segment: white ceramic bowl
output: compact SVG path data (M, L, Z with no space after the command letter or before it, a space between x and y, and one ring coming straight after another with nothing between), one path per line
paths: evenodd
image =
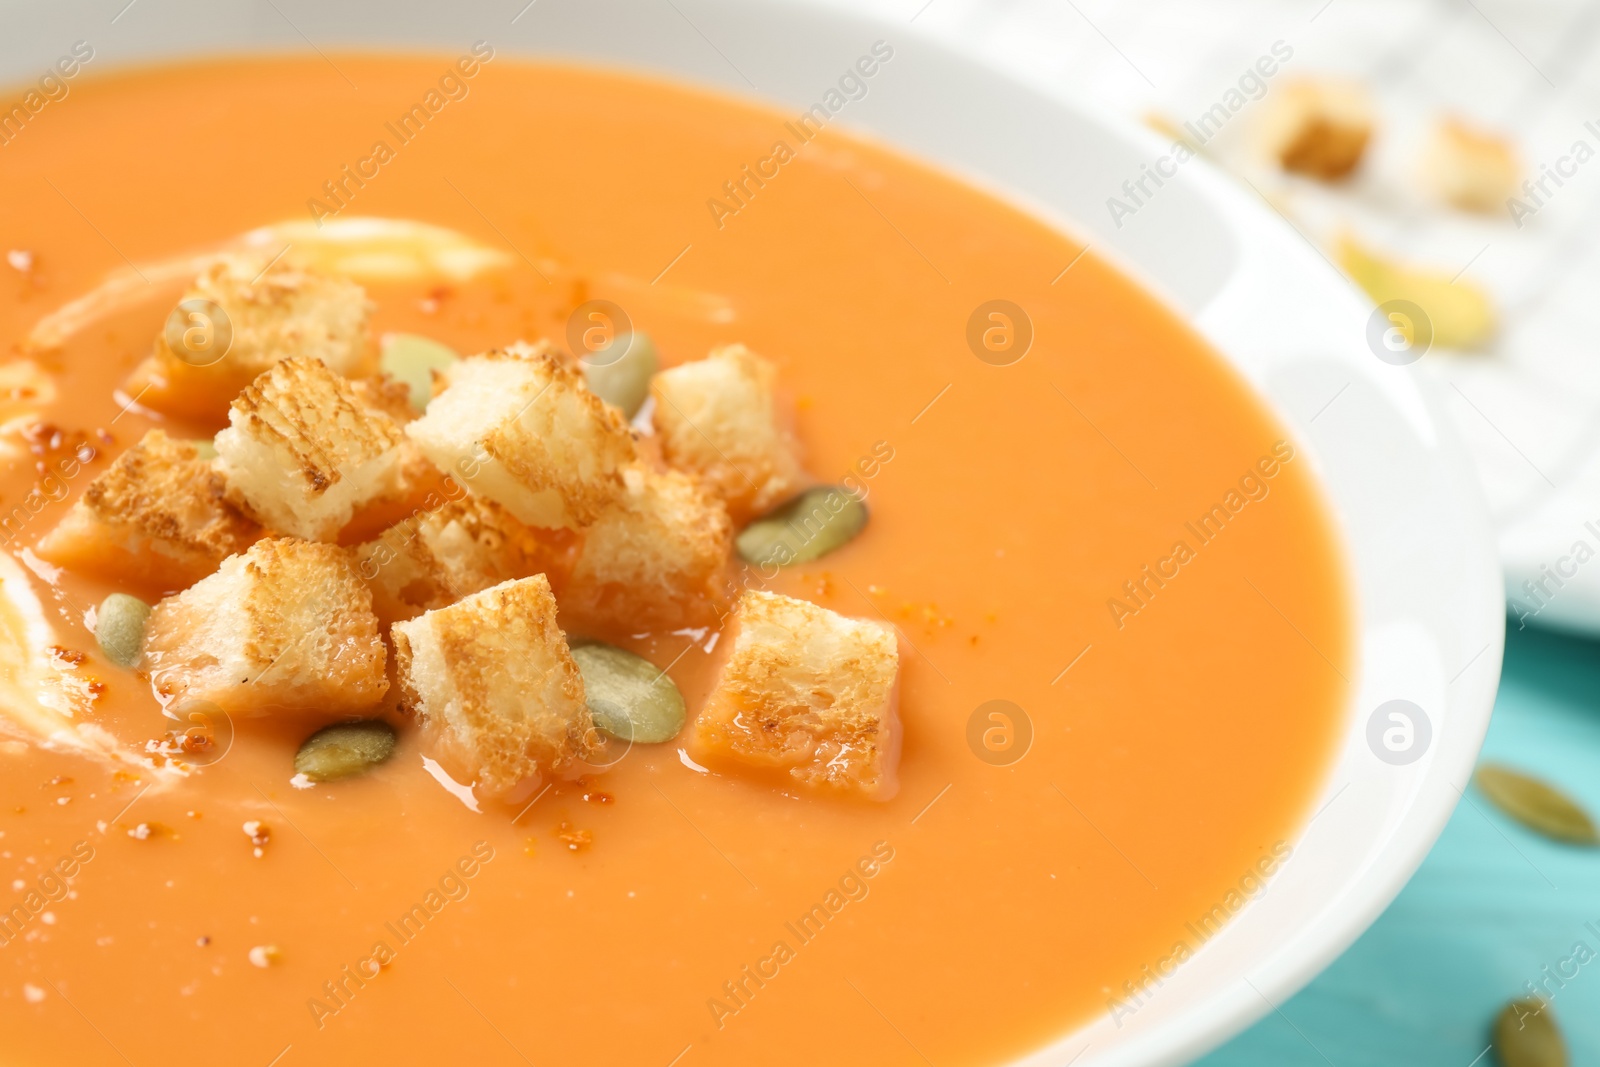
M1119 230L1111 221L1105 200L1171 146L1074 101L1048 96L919 38L913 26L870 23L814 6L757 0L535 0L459 0L408 11L375 2L316 3L311 0L140 0L118 13L118 3L4 1L0 6L0 84L30 80L74 40L90 41L98 69L209 52L400 47L453 51L484 38L505 55L554 56L646 70L803 111L878 38L892 43L896 57L838 123L954 171L1079 235L1167 299L1266 395L1309 455L1341 522L1357 585L1360 660L1345 732L1320 808L1270 887L1120 1026L1108 1015L1024 1059L1026 1065L1178 1064L1199 1055L1283 1002L1354 940L1393 898L1424 857L1465 789L1491 710L1503 647L1503 589L1491 535L1476 487L1444 418L1412 369L1380 363L1365 341L1370 307L1313 249L1251 194L1199 162L1191 162ZM1369 716L1388 699L1407 699L1426 711L1433 737L1422 758L1399 767L1379 760L1367 743Z

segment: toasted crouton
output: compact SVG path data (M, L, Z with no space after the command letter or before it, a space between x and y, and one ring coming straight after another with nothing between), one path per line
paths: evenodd
M891 628L870 621L850 619L807 602L764 592L746 591L737 608L737 633L722 672L695 724L690 744L692 757L705 765L756 772L814 789L887 799L894 793L899 752L897 637Z
M653 420L666 460L671 465L699 477L724 500L736 520L763 512L798 491L805 479L794 439L780 421L775 394L776 369L770 362L739 344L716 349L704 360L683 364L658 374L651 385L656 404Z
M547 550L532 531L492 501L464 494L460 500L451 501L397 523L375 539L352 549L358 573L373 586L376 612L385 621L408 619L424 611L442 608L466 596L516 578L525 577L545 569Z
M484 797L503 796L527 781L563 771L592 753L599 742L586 702L582 678L556 620L556 604L546 577L536 575L489 588L392 628L404 709L414 711L440 764L456 779L473 783Z
M216 572L180 594L159 602L149 617L140 665L164 699L183 697L210 701L231 714L259 715L273 708L312 709L336 715L371 709L387 691L386 653L367 587L358 578L343 551L335 546L287 538L260 540L245 553L227 558Z
M429 495L445 487L445 477L408 437L401 441L395 484L392 492L384 494L380 500L385 506L369 509L358 508L354 525L345 529L344 536L357 535L352 540L363 540L417 509L434 506L424 502ZM357 397L368 406L386 415L401 427L417 418L419 413L412 403L410 387L386 373L348 381Z
M409 386L387 374L382 374L348 380L350 385L357 398L369 407L382 412L401 425L414 420L418 413L411 403Z
M226 556L243 551L262 535L259 527L225 500L223 479L208 459L209 445L169 438L162 430L151 430L89 485L56 527L35 548L40 558L68 568L142 582L164 589L181 589L213 572Z
M635 458L633 439L622 417L587 389L581 371L544 343L519 352L493 351L458 361L450 367L447 387L430 401L424 416L406 427L406 432L431 461L476 492L503 505L525 524L548 528L577 528L593 522L622 491L621 468Z
M1360 163L1374 128L1373 108L1365 91L1357 84L1331 80L1302 79L1283 86L1270 97L1259 128L1265 150L1285 170L1329 181L1347 176Z
M562 595L562 607L582 620L636 632L645 627L693 624L714 617L723 602L723 580L731 546L732 526L724 506L693 479L677 471L658 473L641 465L625 470L625 494L586 531L569 586Z
M1476 129L1456 119L1446 119L1436 127L1423 158L1423 179L1440 199L1460 209L1487 213L1498 210L1513 197L1521 169L1515 150L1507 140L1492 133Z
M141 403L171 414L204 420L221 419L229 400L251 381L282 359L302 355L322 361L338 374L355 377L375 369L376 357L367 331L371 307L362 287L347 279L320 274L294 265L289 256L272 263L264 257L233 255L221 257L203 272L184 295L183 301L207 301L221 309L221 315L183 315L157 336L153 354L135 372L127 385L128 394L141 396ZM227 346L224 354L211 349L214 338ZM197 350L188 342L191 337L204 347Z
M217 435L216 444L230 500L271 529L312 540L330 540L350 519L356 506L396 491L403 437L400 427L385 414L363 402L347 381L313 358L295 357L272 366L241 393L230 408L230 427Z

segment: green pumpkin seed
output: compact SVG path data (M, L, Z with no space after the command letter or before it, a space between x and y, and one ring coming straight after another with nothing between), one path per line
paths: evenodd
M645 333L635 331L630 334L616 337L608 348L584 360L584 369L589 389L608 403L620 409L631 420L649 394L651 379L660 367L655 345ZM621 350L620 356L613 356L612 349Z
M390 758L395 750L397 739L395 730L382 720L365 720L326 727L311 735L302 745L294 758L294 770L314 781L325 782L360 774Z
M597 729L619 740L650 744L670 741L682 729L686 716L685 702L677 687L665 673L645 659L611 645L598 642L578 641L571 650L584 681L587 703Z
M449 347L427 338L409 334L395 333L383 336L380 363L381 369L410 388L412 405L419 410L425 409L432 395L432 370L446 367L458 358L457 353Z
M821 486L808 490L747 526L736 538L736 548L740 557L753 564L786 566L815 560L841 547L856 537L867 524L868 510L860 498L848 490L838 486Z
M148 604L136 597L123 593L114 593L105 598L96 611L95 635L102 651L109 661L121 667L131 668L139 661L147 621L152 609Z
M1576 802L1546 783L1501 766L1485 765L1476 770L1475 783L1490 801L1505 814L1528 828L1551 838L1572 844L1593 845L1600 844L1600 835L1590 817Z
M1549 1007L1540 1000L1531 998L1510 1002L1497 1017L1493 1031L1493 1044L1502 1067L1567 1067L1569 1061L1566 1046Z
M195 439L190 441L198 453L198 458L205 460L211 460L217 458L218 453L211 439Z

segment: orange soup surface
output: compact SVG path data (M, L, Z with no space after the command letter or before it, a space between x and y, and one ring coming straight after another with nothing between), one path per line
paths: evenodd
M999 1064L1130 1003L1146 968L1197 951L1217 927L1201 922L1251 874L1283 862L1323 780L1341 724L1352 629L1341 552L1308 461L1231 370L1151 295L1063 233L945 175L831 128L801 140L788 114L646 80L492 57L420 125L395 126L456 65L453 57L314 56L210 63L80 79L3 149L0 322L10 361L33 358L56 388L36 419L5 428L4 549L22 564L95 725L131 757L120 765L15 735L0 748L0 1041L7 1064L745 1064ZM45 567L30 550L119 452L154 426L191 439L218 429L158 416L118 390L157 336L185 281L149 267L273 222L362 216L417 220L464 233L505 260L470 280L367 276L374 331L424 334L465 353L543 336L566 348L573 309L596 298L617 304L673 366L738 341L776 361L811 476L864 490L872 518L860 537L822 560L736 580L898 626L901 636L899 792L884 802L821 796L697 768L677 742L636 747L606 773L552 787L528 807L468 803L430 771L415 730L401 718L398 756L364 777L300 788L291 785L293 752L316 721L238 720L225 756L181 778L134 763L171 729L146 680L105 660L85 618L119 588L153 600L162 592ZM695 714L713 678L713 631L635 634L628 646L670 671ZM37 322L121 271L135 294L43 354L26 344ZM14 509L81 444L95 452L38 511Z

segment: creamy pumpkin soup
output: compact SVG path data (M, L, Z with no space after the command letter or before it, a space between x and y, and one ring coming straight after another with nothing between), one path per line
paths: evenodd
M1343 560L1307 458L1232 372L1159 302L1070 237L949 177L841 132L826 101L802 117L619 74L524 64L478 43L456 56L238 59L84 78L0 149L3 226L0 522L5 740L0 745L0 1043L7 1063L995 1064L1103 1015L1128 1019L1288 860L1339 733L1353 650ZM893 78L893 47L864 46L860 77Z

